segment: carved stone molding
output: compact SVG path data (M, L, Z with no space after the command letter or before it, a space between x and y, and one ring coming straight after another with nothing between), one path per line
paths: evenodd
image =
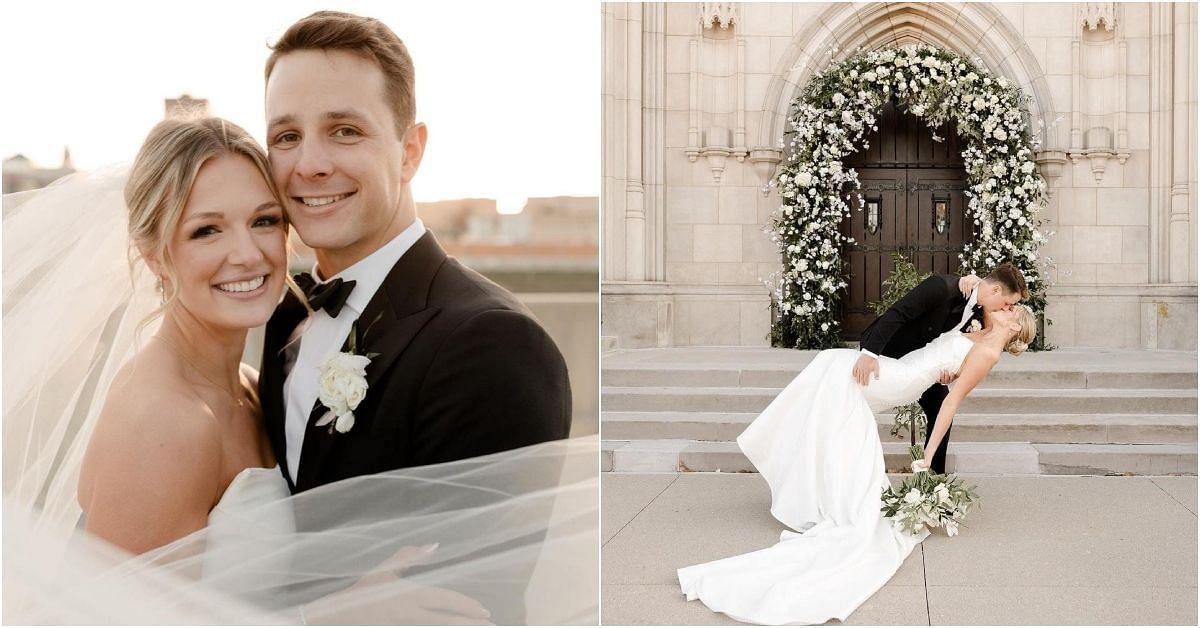
M1116 8L1114 2L1087 2L1079 4L1079 20L1082 25L1093 31L1102 25L1105 30L1112 32L1116 30Z
M761 189L764 196L769 195L770 191L769 183L772 180L778 165L782 160L782 151L775 148L757 147L749 151L749 160L753 166L757 175L762 184Z
M1073 148L1068 151L1068 156L1073 163L1078 163L1084 159L1089 161L1095 181L1100 183L1107 168L1108 161L1115 158L1123 166L1131 155L1129 151L1121 147L1113 148L1113 135L1111 129L1104 127L1095 127L1088 130L1085 135L1084 148Z
M1065 152L1057 150L1046 150L1036 152L1035 158L1038 168L1047 185L1047 194L1053 195L1054 184L1061 175L1064 167L1067 161L1067 156Z
M736 3L728 2L702 2L700 5L700 17L702 25L706 29L711 29L715 28L724 29L732 28L737 20L737 7Z
M731 134L729 129L721 127L713 127L706 130L704 140L705 146L697 152L697 156L702 155L708 160L715 182L719 183L725 167L727 158L731 156L735 157L739 162L744 161L746 154L745 150L739 150L731 147ZM689 148L688 154L690 160L695 160Z

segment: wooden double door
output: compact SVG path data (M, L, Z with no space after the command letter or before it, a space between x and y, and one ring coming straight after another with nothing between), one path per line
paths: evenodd
M899 111L889 103L879 117L878 130L868 139L868 148L846 159L844 163L858 172L861 186L857 195L848 194L852 208L851 217L843 220L842 232L855 240L842 252L849 275L848 286L841 298L843 333L846 340L856 340L876 315L870 304L881 299L882 282L893 271L892 252L899 252L922 272L955 273L960 269L958 256L964 245L974 239L974 228L966 208L966 176L961 157L961 143L952 128L937 129L936 134L915 116Z

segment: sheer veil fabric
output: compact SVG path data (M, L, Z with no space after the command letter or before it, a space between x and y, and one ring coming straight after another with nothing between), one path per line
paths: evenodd
M491 623L596 624L598 616L598 441L596 436L557 441L472 459L354 478L292 496L262 492L221 513L221 522L141 556L131 556L82 532L75 490L84 451L116 371L154 331L157 322L138 328L159 305L152 279L140 263L129 265L123 190L127 167L117 166L67 177L42 190L3 196L4 617L7 623L295 624L310 620L313 607L338 623L429 623L427 610L451 591L472 598L489 610ZM230 487L274 480L271 469L245 471Z

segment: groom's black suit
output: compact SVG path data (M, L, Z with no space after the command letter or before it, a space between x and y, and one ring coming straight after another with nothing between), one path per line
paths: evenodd
M932 275L902 297L864 330L860 338L860 347L877 355L899 358L926 345L943 333L954 328L961 321L967 301L958 289L959 277L952 275ZM948 394L948 386L934 383L922 396L918 402L928 418L926 447L942 403ZM930 462L932 470L938 473L945 473L945 458L950 438L949 428ZM977 304L970 319L982 321L982 309Z
M260 381L260 395L268 437L294 493L351 477L468 458L568 437L571 418L571 397L565 362L551 338L512 294L448 256L428 231L396 263L355 324L359 354L377 353L367 368L368 394L355 411L354 428L343 434L313 425L321 413L310 416L296 479L289 476L286 458L283 347L306 314L306 310L290 291L267 324Z

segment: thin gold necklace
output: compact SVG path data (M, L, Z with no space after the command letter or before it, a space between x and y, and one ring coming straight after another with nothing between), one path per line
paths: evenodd
M171 346L173 352L199 375L215 387L229 396L240 409L245 407L244 393L240 396L233 393L225 388L209 377L201 370L194 365L184 354L175 343L164 336L157 337Z

